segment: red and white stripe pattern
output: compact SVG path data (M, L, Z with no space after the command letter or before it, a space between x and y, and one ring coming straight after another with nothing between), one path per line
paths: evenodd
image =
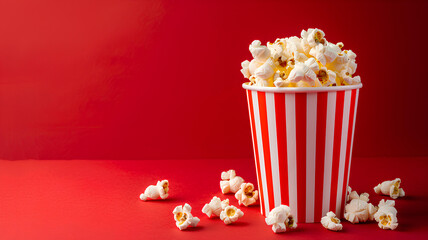
M350 172L353 139L359 89L355 89L326 92L294 93L265 92L247 89L247 96L255 159L260 198L261 213L265 216L276 206L282 204L289 205L298 222L318 222L329 211L333 211L339 216L343 216L344 203L346 195Z

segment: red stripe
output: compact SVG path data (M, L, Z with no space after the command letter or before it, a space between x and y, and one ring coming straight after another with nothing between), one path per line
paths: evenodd
M344 97L344 91L338 91L336 99L336 111L335 118L334 137L333 152L332 169L331 188L330 203L330 211L336 212L337 188L338 190L338 177L340 157L341 140L342 130L343 119Z
M258 92L258 99L260 116L260 120L262 136L263 150L265 167L266 179L267 189L269 204L269 211L274 208L274 196L273 192L272 173L270 153L268 125L267 118L266 101L265 92Z
M297 218L299 222L305 222L306 216L306 131L307 99L307 93L296 93L295 96L296 127L296 163L297 185Z
M348 130L347 143L347 147L345 161L345 169L342 194L342 204L341 202L342 215L343 217L343 211L345 202L345 198L347 193L348 177L350 157L350 151L352 139L352 135L354 119L354 115L356 95L356 89L355 89L351 91L351 101L350 106L349 123Z
M254 116L252 93L251 91L247 90L247 96L249 107L251 125L251 129L253 141L254 152L255 158L255 162L257 169L257 178L258 184L259 194L261 209L263 215L267 215L266 214L264 207L263 194L263 190L261 181L260 164L259 162L258 147L256 132Z
M315 189L315 197L314 218L315 223L321 220L322 214L323 193L323 189L325 153L326 126L327 108L327 100L328 92L321 92L317 94L317 111L316 142L316 156Z
M289 199L288 178L288 174L287 151L287 147L286 124L286 120L285 113L286 115L285 97L285 93L274 93L275 101L276 126L277 130L277 135L278 157L279 171L279 175L281 190L281 204L285 204L285 205L289 206Z

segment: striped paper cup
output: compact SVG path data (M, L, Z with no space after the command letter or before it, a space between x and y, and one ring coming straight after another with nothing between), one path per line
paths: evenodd
M289 205L298 222L318 222L329 210L342 217L349 178L355 122L359 90L363 85L311 88L290 88L256 87L244 83L242 88L246 89L248 104L260 199L261 214L265 216L273 208L282 204Z

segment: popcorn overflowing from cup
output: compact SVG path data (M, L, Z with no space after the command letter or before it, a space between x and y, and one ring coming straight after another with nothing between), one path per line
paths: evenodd
M246 60L241 63L241 72L245 78L250 80L249 85L260 87L327 87L349 85L356 85L361 83L360 77L355 75L357 65L355 61L356 55L352 50L343 50L344 44L341 42L334 44L326 40L325 34L322 30L315 28L310 28L301 32L301 37L278 38L272 43L268 42L266 46L261 44L260 40L255 40L249 45L249 50L253 58L251 61Z

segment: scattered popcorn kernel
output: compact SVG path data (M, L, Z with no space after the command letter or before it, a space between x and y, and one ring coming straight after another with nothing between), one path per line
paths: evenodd
M248 206L253 204L256 203L256 202L258 198L258 191L256 190L254 190L254 185L251 183L242 183L239 190L236 192L235 197L238 201L240 206L241 205Z
M210 203L205 204L202 210L203 214L204 213L210 218L214 216L220 216L222 210L228 206L229 206L229 199L224 199L226 200L221 201L221 199L215 196L215 198L214 196L210 202Z
M162 199L166 199L168 196L169 188L169 184L168 180L161 180L163 181L158 181L156 185L152 185L148 186L144 192L145 193L140 194L140 199L144 201L149 200L147 199L152 199L152 200L157 199L160 197Z
M244 179L242 177L236 176L235 170L229 170L229 171L221 173L221 177L222 181L220 181L220 187L223 194L230 193L228 192L236 193L239 189L242 183L244 183Z
M374 189L374 191L378 194L388 195L392 198L395 199L399 197L404 197L405 195L404 189L400 188L401 180L400 178L396 178L395 180L387 181L382 182L382 183L377 185Z
M176 226L181 230L185 229L189 226L196 227L200 220L198 217L196 217L192 216L191 211L192 209L190 205L186 203L184 206L178 206L173 210L174 218L176 222Z
M272 229L274 233L276 233L285 232L287 227L293 229L297 227L296 221L292 215L289 207L285 205L281 205L277 207L276 207L270 211L265 220L266 224L268 225L272 225Z
M340 222L340 221L332 211L330 211L325 216L321 218L321 223L326 229L334 231L341 231L342 229L342 225Z
M378 222L378 226L382 229L389 229L393 230L397 228L398 226L398 221L396 215L397 215L397 211L395 207L395 201L393 200L389 200L385 201L383 198L378 205L379 209L378 210L374 216L376 221Z
M222 211L220 215L220 219L226 224L230 224L235 222L245 214L242 211L236 207L232 205L225 207Z
M350 197L350 203L348 203L345 207L345 213L344 215L345 219L352 223L356 223L365 222L369 220L372 221L377 210L377 207L374 206L370 203L368 203L369 199L369 194L367 193L363 193L360 195L356 194L356 196L351 194Z

